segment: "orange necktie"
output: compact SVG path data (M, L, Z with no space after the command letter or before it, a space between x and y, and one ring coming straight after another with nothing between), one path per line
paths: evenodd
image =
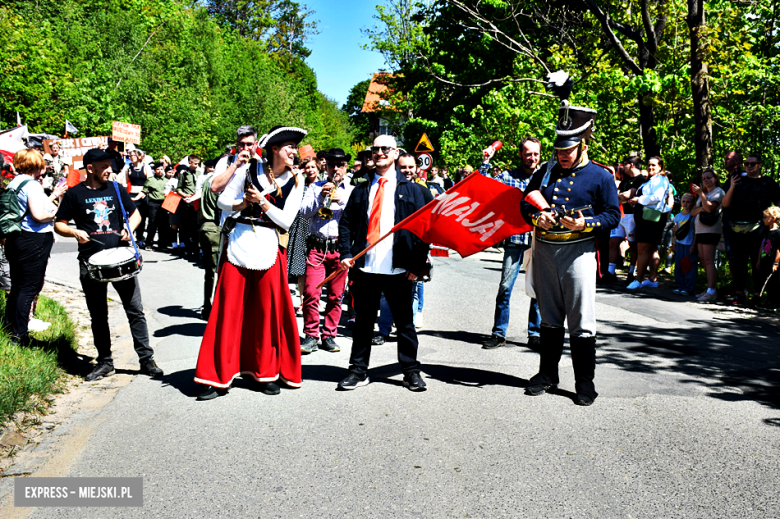
M384 186L387 181L385 178L379 178L379 186L373 200L372 210L371 210L367 235L367 240L370 246L378 241L380 237L380 224L384 191Z

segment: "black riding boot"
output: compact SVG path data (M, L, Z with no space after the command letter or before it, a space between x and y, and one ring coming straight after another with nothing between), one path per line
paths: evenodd
M576 403L579 405L591 405L598 395L595 389L594 381L596 361L596 337L570 337L570 347L574 373L575 377Z
M565 328L558 328L542 326L540 330L540 364L539 373L531 378L527 393L533 396L542 394L559 383L558 370L558 366L562 353L565 334Z

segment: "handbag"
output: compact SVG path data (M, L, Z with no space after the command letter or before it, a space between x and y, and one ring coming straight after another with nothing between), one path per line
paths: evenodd
M688 219L679 224L677 229L675 232L675 238L679 241L685 239L688 235L691 229L690 221L691 223L691 218Z
M662 212L650 207L644 207L642 212L642 216L643 220L651 222L658 222L661 217Z
M711 226L715 225L718 221L720 217L720 211L718 210L712 213L705 211L707 210L702 210L699 214L699 220L703 225L707 226Z
M662 212L654 208L645 206L642 212L642 219L646 221L653 222L659 222L661 218ZM665 206L668 195L669 187L666 188L663 199Z

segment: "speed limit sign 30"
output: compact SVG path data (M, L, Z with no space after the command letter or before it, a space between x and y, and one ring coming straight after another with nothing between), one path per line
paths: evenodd
M418 155L417 159L419 167L419 169L426 171L431 167L432 163L432 158L430 154L426 153L423 153Z

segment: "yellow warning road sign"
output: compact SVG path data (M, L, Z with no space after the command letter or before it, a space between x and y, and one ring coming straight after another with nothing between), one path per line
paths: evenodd
M431 152L435 151L430 140L427 135L428 134L423 133L423 134L415 148L415 153L424 153Z

